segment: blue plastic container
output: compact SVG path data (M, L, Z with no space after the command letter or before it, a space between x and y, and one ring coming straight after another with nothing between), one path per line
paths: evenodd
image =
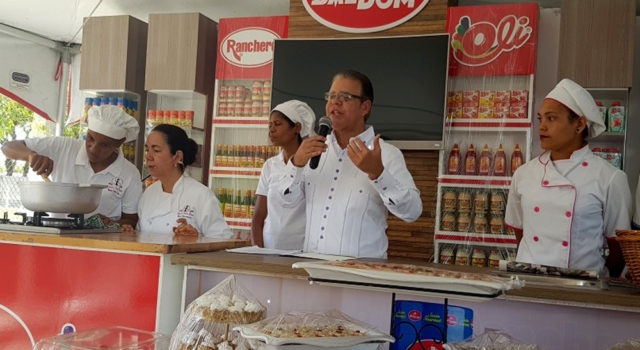
M442 349L442 345L444 326L444 305L440 304L402 300L396 300L395 305L395 312L393 316L392 333L396 340L392 347L393 350ZM471 338L473 334L473 309L448 305L447 342L462 341Z

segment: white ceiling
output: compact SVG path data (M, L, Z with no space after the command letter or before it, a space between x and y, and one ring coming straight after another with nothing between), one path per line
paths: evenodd
M216 21L220 18L283 15L289 15L289 0L101 0L46 0L0 0L0 24L6 25L17 28L63 43L81 43L82 32L73 38L81 27L83 18L89 16L96 5L100 3L92 16L107 16L128 14L147 22L149 13L178 13L199 12Z

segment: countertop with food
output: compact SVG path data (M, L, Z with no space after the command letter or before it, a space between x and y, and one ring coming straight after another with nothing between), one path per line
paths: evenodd
M635 312L640 312L640 290L628 282L610 279L583 279L502 272L492 269L467 266L445 265L435 264L412 260L391 258L387 260L375 260L376 262L388 265L411 265L423 268L432 268L449 271L453 274L472 274L476 276L484 276L488 278L517 276L518 280L524 280L524 287L506 290L496 298L529 302ZM206 268L215 271L293 279L306 279L310 276L304 268L292 268L293 264L301 261L310 262L317 262L314 260L281 256L242 254L220 251L207 253L189 254L177 254L172 257L172 263ZM374 261L357 259L356 261Z

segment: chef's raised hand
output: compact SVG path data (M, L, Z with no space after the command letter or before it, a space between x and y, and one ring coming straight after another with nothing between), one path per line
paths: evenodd
M46 156L39 154L35 152L30 153L28 158L30 165L31 169L39 175L49 176L53 169L54 164L53 160Z
M367 174L371 180L377 179L382 173L384 169L382 161L381 150L379 140L381 134L377 134L373 142L373 149L369 149L362 140L357 137L351 138L347 147L347 154L356 167Z
M321 154L326 151L327 147L325 143L326 138L322 136L316 135L317 136L310 137L303 140L298 149L294 155L291 160L293 164L298 167L302 167L306 165L309 160L313 157Z

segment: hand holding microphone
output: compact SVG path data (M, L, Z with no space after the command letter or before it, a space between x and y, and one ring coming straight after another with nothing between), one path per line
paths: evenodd
M303 167L311 158L310 167L313 169L317 168L321 154L327 149L327 145L325 144L326 136L331 130L331 120L325 116L319 119L319 126L318 135L304 139L291 160L293 164L298 167Z
M327 134L331 131L332 126L331 121L328 117L324 116L319 120L319 126L318 135L324 137L322 138L326 138ZM316 169L319 163L320 158L322 154L318 154L318 155L312 157L309 165L311 169Z

